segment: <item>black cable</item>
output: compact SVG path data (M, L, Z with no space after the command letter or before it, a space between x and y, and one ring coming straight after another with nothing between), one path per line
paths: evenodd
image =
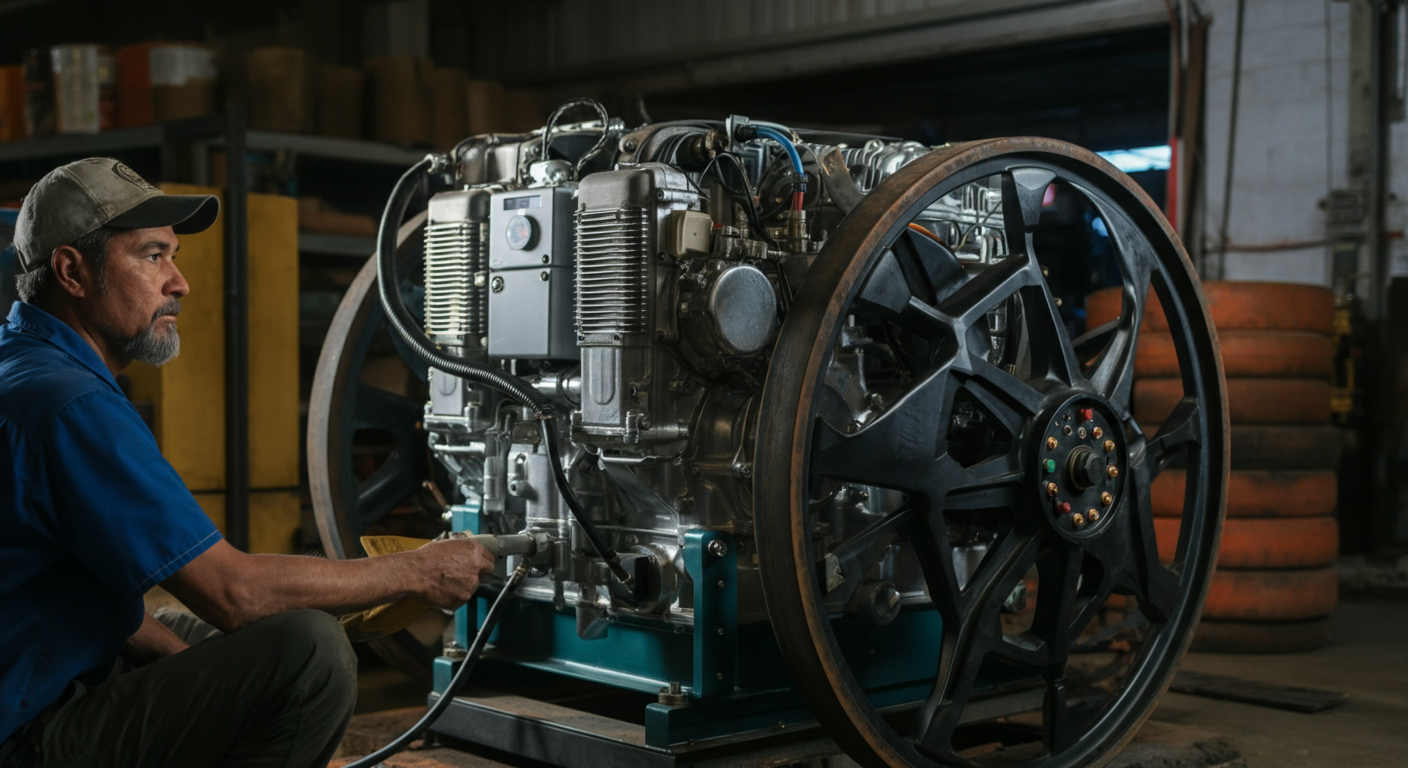
M755 234L775 249L780 247L763 226L756 204L746 170L737 156L729 153L719 153L706 167L701 176L708 175L712 170L722 186L726 194L743 205L750 224L754 230ZM720 169L732 167L742 184L742 190L735 189ZM730 163L720 163L726 158Z
M579 177L582 167L592 158L601 152L609 139L610 129L609 114L604 106L595 100L584 98L570 100L558 107L550 116L545 124L539 160L547 160L551 135L557 121L564 113L570 109L578 107L591 107L597 112L602 124L602 133L595 145L577 160L574 166L574 176Z
M604 560L614 575L628 586L632 585L629 574L619 560L619 556L600 536L568 481L557 450L555 426L556 408L548 398L523 379L503 371L444 353L426 336L405 306L400 294L397 270L397 231L422 174L435 172L444 167L449 158L442 155L429 155L404 173L393 188L381 221L378 238L377 267L379 297L392 330L405 342L414 354L432 367L501 392L534 411L541 424L558 490L564 497L575 520L584 531L596 554Z
M504 608L508 596L515 590L526 575L528 562L525 557L510 576L489 609L460 667L438 700L417 723L386 746L360 759L348 764L345 768L371 768L387 758L402 751L425 732L444 712L465 686L473 669L497 623Z

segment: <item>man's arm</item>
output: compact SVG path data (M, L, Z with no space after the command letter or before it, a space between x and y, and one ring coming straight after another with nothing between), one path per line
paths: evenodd
M492 572L495 560L481 545L463 538L435 541L417 550L368 559L332 560L317 557L242 553L222 539L164 581L161 585L196 614L224 632L232 632L256 620L298 608L316 608L340 614L404 598L415 598L435 607L453 609L465 604L477 589L481 573Z
M146 615L142 624L137 631L125 642L122 651L125 658L138 665L144 665L184 650L190 647L165 625L150 615Z

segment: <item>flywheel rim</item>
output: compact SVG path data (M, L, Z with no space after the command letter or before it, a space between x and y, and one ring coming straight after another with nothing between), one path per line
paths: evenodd
M814 548L808 504L817 418L816 398L843 322L886 250L918 213L943 194L1000 170L1039 168L1082 181L1084 194L1124 201L1117 211L1144 236L1156 271L1153 282L1182 342L1186 387L1195 392L1202 451L1185 515L1195 516L1197 536L1184 543L1186 577L1179 586L1175 612L1134 667L1118 701L1139 705L1121 712L1110 706L1076 742L1038 761L1042 766L1097 765L1109 760L1147 718L1188 644L1208 586L1207 574L1215 557L1228 458L1225 390L1210 318L1187 254L1150 199L1127 178L1091 152L1049 139L1019 138L967 143L941 148L901 169L878 187L841 223L816 261L779 335L763 399L755 478L759 555L768 612L797 684L820 721L843 748L863 764L896 766L964 763L953 755L940 759L921 751L883 720L865 698L837 645L817 580L818 551ZM1148 284L1132 287L1130 275L1123 274L1127 306L1142 307ZM1148 466L1140 453L1144 503L1147 516ZM1161 449L1175 444L1161 435L1149 435ZM1128 370L1133 369L1133 335L1129 335ZM1135 432L1140 452L1152 442ZM1004 198L1004 212L1023 198ZM1137 333L1139 318L1135 316L1129 333ZM1129 318L1109 336L1116 339ZM797 638L805 630L813 645ZM1131 424L1126 401L1123 419Z

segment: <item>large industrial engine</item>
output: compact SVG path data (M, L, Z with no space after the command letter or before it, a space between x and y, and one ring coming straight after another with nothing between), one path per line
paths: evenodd
M383 227L380 280L389 319L404 318L404 287L387 288L423 258L423 324L398 331L430 364L423 428L453 533L512 535L532 544L501 560L501 574L522 576L485 659L533 674L548 672L648 695L642 748L667 750L816 719L857 760L889 765L963 762L959 726L1029 709L1045 713L1035 738L1063 765L1105 760L1153 705L1195 621L1212 561L1225 455L1220 373L1194 276L1167 224L1133 183L1086 151L1046 139L1004 140L930 148L911 141L798 129L738 117L626 127L591 102L574 102L532 134L475 136L420 169L438 189L398 258L386 248L417 182ZM1075 338L1033 250L1033 234L1058 185L1083 195L1111 235L1126 289L1121 320ZM1150 289L1158 294L1184 365L1187 396L1167 425L1135 425L1128 410L1134 345ZM1177 567L1159 565L1148 511L1149 482L1168 465L1184 468L1188 503ZM1082 644L1110 650L1107 632L1123 632L1126 683L1095 685L1106 699L1092 706L1072 660ZM442 693L487 613L484 600L463 609L434 673ZM445 733L484 740L482 722L446 717ZM1113 596L1133 619L1097 626ZM597 107L597 120L559 125L567 109Z

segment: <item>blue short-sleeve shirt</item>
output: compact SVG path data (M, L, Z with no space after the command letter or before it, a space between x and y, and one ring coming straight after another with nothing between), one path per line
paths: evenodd
M62 695L73 679L94 686L106 679L124 643L143 622L143 594L217 542L221 536L160 452L154 438L95 351L71 327L32 305L16 302L0 330L0 742Z

